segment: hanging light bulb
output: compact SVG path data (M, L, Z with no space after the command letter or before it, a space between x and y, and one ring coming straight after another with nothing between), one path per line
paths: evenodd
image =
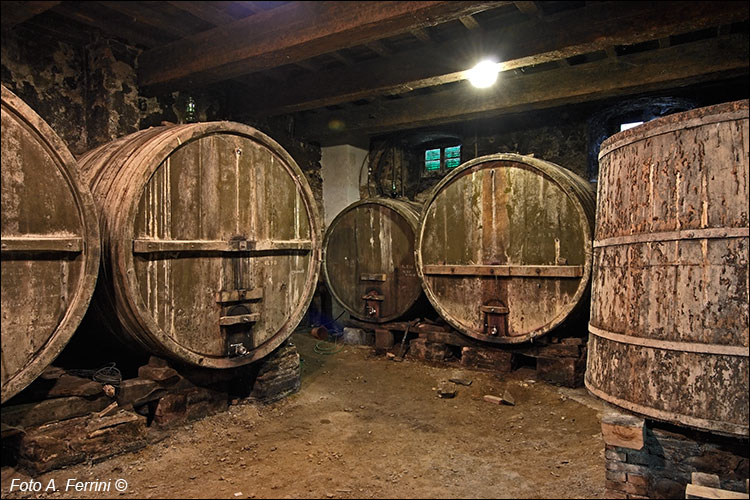
M492 86L497 79L500 67L500 64L490 60L484 60L480 62L467 72L467 76L472 85L478 88L486 88Z

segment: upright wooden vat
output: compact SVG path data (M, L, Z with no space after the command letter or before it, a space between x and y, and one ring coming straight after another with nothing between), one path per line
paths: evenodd
M592 393L616 405L656 419L710 431L748 436L748 100L743 100L667 116L612 136L603 143L600 154L600 179L594 251L594 267L586 386Z
M447 176L434 188L421 217L417 245L417 269L427 296L440 315L458 330L471 337L498 344L520 343L542 335L559 325L586 304L591 270L591 239L594 211L594 193L586 181L558 165L537 158L515 154L497 154L477 158L466 163Z
M99 227L93 198L85 182L80 176L77 163L64 143L46 123L20 99L3 86L1 114L2 124L2 239L1 243L2 269L2 403L26 387L57 357L74 333L87 309L96 283L100 252Z
M139 344L150 353L213 369L240 366L265 356L287 339L299 322L311 300L319 275L321 246L318 217L312 194L299 167L288 153L268 136L249 126L227 121L150 128L112 142L86 154L81 162L102 216L103 276L94 302L105 315L119 318L117 333L124 341Z
M344 209L331 223L325 234L323 246L323 275L331 293L351 315L361 320L378 323L394 320L408 311L415 303L422 293L421 283L415 269L414 256L414 244L419 218L419 205L411 202L384 198L370 198L353 203Z

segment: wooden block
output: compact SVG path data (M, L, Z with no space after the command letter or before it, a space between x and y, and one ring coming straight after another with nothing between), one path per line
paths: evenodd
M509 373L512 369L512 353L505 350L466 346L462 348L461 361L461 365L470 368L474 368L493 371L503 373Z
M394 337L393 333L389 330L383 329L375 329L375 346L376 350L386 350L391 349L394 345Z
M100 411L110 404L111 400L102 393L100 397L92 399L74 396L70 397L49 399L40 402L3 407L2 414L2 422L9 426L26 428L52 422L65 420Z
M476 346L478 343L467 337L452 331L446 331L438 330L436 326L426 325L431 328L418 328L419 336L431 342L464 347L465 346Z
M168 361L162 358L155 356L151 355L148 362L148 366L163 368L169 366Z
M692 484L687 484L685 492L685 499L746 499L750 498L748 493L732 491Z
M122 406L132 405L139 406L148 402L158 399L166 394L166 390L152 380L137 378L124 380L121 382L117 396L118 403Z
M498 405L502 404L502 398L498 396L490 395L483 395L483 400L491 403L498 404Z
M154 423L162 427L179 424L183 422L187 419L187 399L185 394L168 394L159 400L154 413Z
M614 413L610 413L603 416L601 425L603 437L606 444L635 450L639 450L643 448L644 440L644 419L632 416Z
M101 383L88 379L67 374L63 374L57 378L55 383L51 389L47 393L47 397L56 397L79 396L83 397L100 395L103 391Z
M148 364L138 368L138 377L145 379L152 380L163 385L169 385L178 382L180 378L180 374L175 370L169 366L159 367Z
M18 444L16 450L19 465L35 474L39 474L66 466L87 461L99 461L117 454L137 450L146 446L146 418L122 410L115 415L94 420L88 415L46 425L28 430Z

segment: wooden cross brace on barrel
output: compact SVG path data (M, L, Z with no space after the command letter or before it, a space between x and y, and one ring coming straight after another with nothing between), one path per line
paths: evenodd
M244 272L242 258L260 254L267 255L276 253L299 252L307 253L312 251L312 241L307 239L283 240L268 240L250 241L238 235L226 241L220 240L193 240L137 239L133 240L133 254L140 254L221 253L232 261L232 279L225 279L224 284L232 283L234 288L221 290L216 295L216 301L222 308L222 313L219 319L219 326L227 333L226 346L226 355L232 357L249 355L252 346L252 327L261 317L260 312L252 312L249 304L263 300L263 287L243 288L241 279Z

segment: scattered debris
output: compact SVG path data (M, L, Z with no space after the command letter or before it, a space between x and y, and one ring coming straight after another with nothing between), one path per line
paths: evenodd
M456 386L449 382L441 382L437 389L437 393L440 398L451 398L455 397L457 391L455 387Z
M515 401L511 394L506 390L502 397L491 395L484 395L483 398L485 401L499 405L502 404L513 406L515 406Z

